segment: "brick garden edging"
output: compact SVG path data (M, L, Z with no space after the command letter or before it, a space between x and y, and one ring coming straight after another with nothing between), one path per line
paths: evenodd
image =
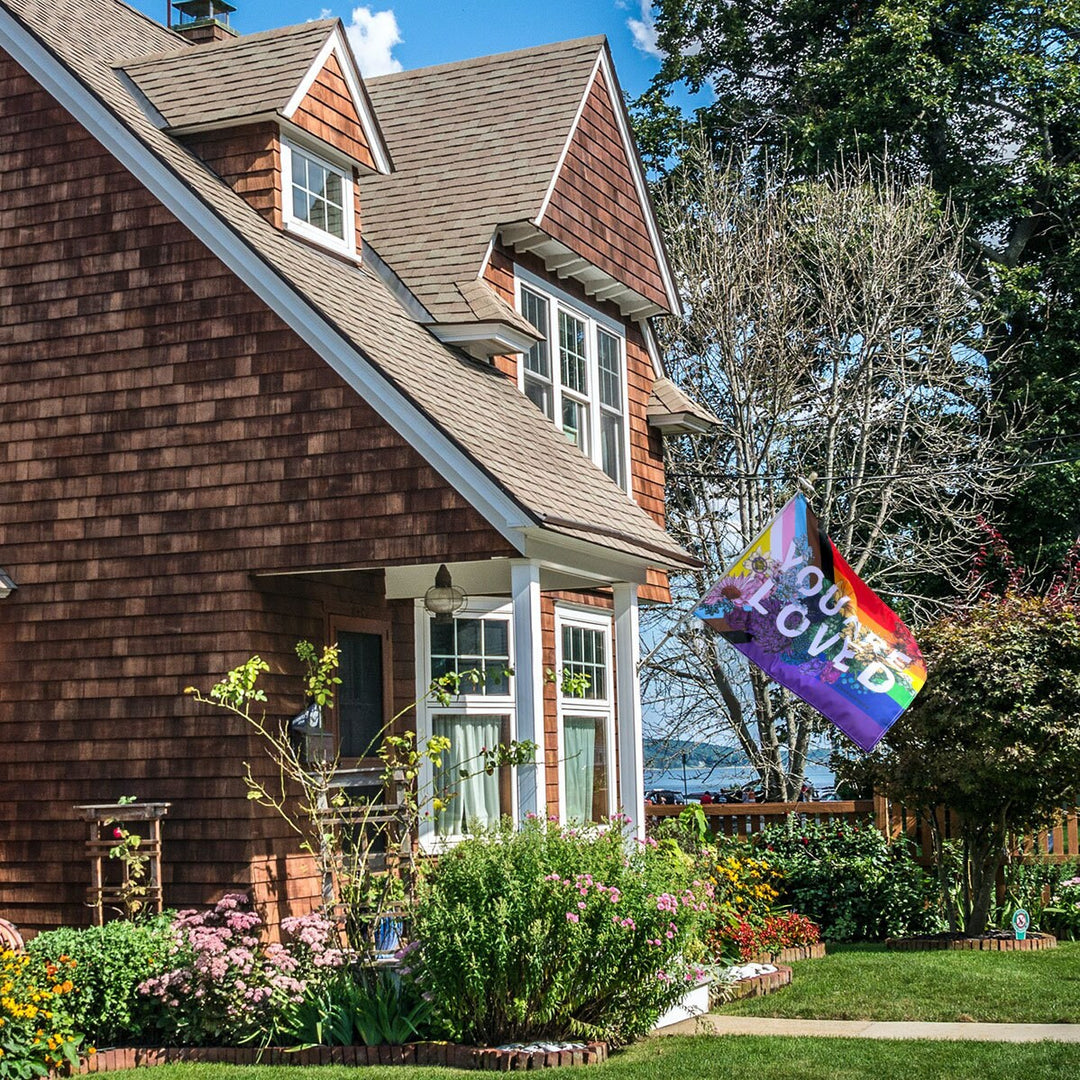
M295 1050L279 1048L229 1047L125 1048L103 1050L84 1059L79 1072L84 1074L154 1066L179 1062L310 1066L317 1065L430 1065L489 1071L514 1071L574 1065L591 1065L607 1060L608 1050L606 1043L588 1043L585 1049L552 1051L529 1051L471 1047L442 1042L425 1042L398 1046L313 1047Z
M901 938L887 938L885 944L887 949L898 951L951 950L974 951L1035 951L1057 947L1057 939L1052 934L1029 934L1023 941L1009 936L993 937L955 938L944 936L936 936Z
M724 989L730 990L730 997L726 1000L736 1000L763 996L789 985L792 981L792 968L778 965L775 971L747 977L730 984L725 984Z
M755 957L752 962L766 964L789 963L814 958L823 958L826 954L826 946L824 942L819 942L814 944L786 947L774 953L762 953Z

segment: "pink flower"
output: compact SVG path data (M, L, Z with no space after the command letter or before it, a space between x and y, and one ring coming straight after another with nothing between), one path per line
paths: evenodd
M579 922L580 917L577 913L571 912L567 912L566 917L567 921L575 924Z

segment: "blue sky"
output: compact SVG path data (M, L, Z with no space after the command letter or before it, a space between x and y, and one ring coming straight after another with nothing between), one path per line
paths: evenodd
M345 3L329 7L335 0L231 0L238 9L230 21L243 34L330 16L340 17L350 30L350 36L364 74L420 67L594 34L607 34L623 90L634 97L643 91L660 64L655 52L650 53L648 1L643 15L642 0L497 0L389 0L364 4ZM133 0L136 7L163 23L166 18L166 0Z

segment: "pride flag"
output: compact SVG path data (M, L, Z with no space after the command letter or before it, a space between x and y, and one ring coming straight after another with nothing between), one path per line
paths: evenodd
M858 578L819 526L803 495L796 495L700 602L695 614L779 683L818 710L865 751L870 751L910 704L925 682L926 667L912 633L887 605Z

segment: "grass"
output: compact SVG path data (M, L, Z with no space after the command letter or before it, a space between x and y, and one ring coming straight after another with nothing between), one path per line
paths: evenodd
M1053 1080L1080 1075L1080 1044L1037 1043L1019 1044L729 1036L699 1037L672 1036L646 1040L612 1057L607 1063L583 1069L544 1070L547 1080L652 1080L661 1075L666 1080L881 1080L886 1077L916 1077L940 1080ZM314 1068L208 1065L173 1065L154 1068L150 1080L356 1080L357 1070L330 1066ZM477 1080L478 1072L422 1067L365 1067L362 1080ZM116 1080L147 1080L146 1070L112 1073Z
M882 946L831 946L826 958L793 963L793 985L766 997L731 1003L721 1011L730 1014L798 1018L952 1022L958 1020L1028 1023L1080 1023L1080 942L1063 942L1055 949L1036 952L889 952Z

